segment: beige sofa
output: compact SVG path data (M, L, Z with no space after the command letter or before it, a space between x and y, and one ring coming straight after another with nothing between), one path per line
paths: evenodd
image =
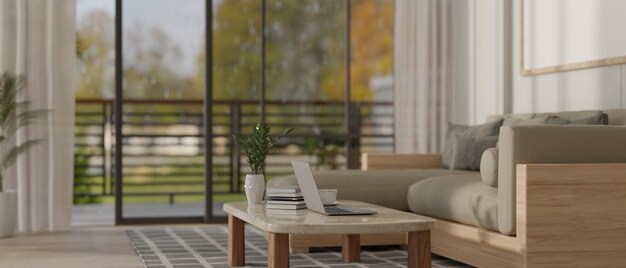
M555 112L561 119L574 120L603 112L609 115L609 126L567 126L545 125L501 127L499 144L497 188L483 183L479 172L441 169L441 157L437 155L363 155L363 171L349 170L316 173L316 180L321 188L338 188L340 199L353 199L434 217L440 220L438 226L432 233L432 248L435 253L480 267L579 267L622 266L626 260L626 110ZM297 251L305 250L309 247L339 245L340 238L336 236L320 237L293 236L290 245ZM406 238L400 234L384 234L363 238L362 244L404 244ZM269 180L268 185L296 185L293 175ZM518 118L538 118L547 114L514 114L506 116Z

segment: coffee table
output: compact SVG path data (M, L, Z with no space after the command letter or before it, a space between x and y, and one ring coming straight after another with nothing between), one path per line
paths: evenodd
M295 211L267 211L263 204L248 207L247 202L233 202L224 204L223 208L228 215L229 230L228 235L228 265L233 266L245 266L244 233L244 223L248 223L268 233L268 267L289 267L289 234L342 234L342 258L344 262L360 262L360 234L373 233L408 232L408 267L431 267L430 230L436 226L436 220L419 215L356 201L339 201L340 205L353 206L378 211L376 215L342 216L326 216L306 209Z

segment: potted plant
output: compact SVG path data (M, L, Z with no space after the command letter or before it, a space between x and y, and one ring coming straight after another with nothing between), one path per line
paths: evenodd
M22 142L19 144L15 144L15 134L19 129L32 123L44 111L40 110L29 110L30 102L17 102L16 97L25 87L25 77L4 73L0 78L0 238L12 237L16 229L17 217L17 194L15 190L8 190L3 187L5 172L15 161L17 157L39 142L39 140L33 140Z
M247 161L251 168L252 173L246 175L245 182L245 187L246 197L250 206L262 203L265 190L265 179L263 173L264 172L265 160L269 152L269 150L275 146L279 139L293 131L293 127L284 131L281 135L275 136L270 136L270 128L265 122L259 122L253 129L251 135L247 136L239 135L233 135L233 139L240 145L247 157Z

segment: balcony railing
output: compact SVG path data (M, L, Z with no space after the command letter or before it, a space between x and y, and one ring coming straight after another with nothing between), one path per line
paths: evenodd
M125 202L189 202L200 201L203 195L205 165L204 151L203 100L152 100L125 100L123 104L123 186ZM297 159L317 163L316 168L322 169L358 167L359 153L364 152L389 152L393 150L393 110L391 102L352 102L347 110L343 101L280 102L276 101L266 101L266 120L276 134L291 126L297 129L282 141L267 159L266 174L268 178L291 173L290 160ZM76 103L75 203L97 203L114 195L113 162L115 153L113 101L100 99L79 99ZM249 167L238 146L229 139L232 134L248 133L260 118L258 101L213 101L213 122L212 131L213 151L212 158L213 197L243 194L243 180ZM345 122L346 111L350 118L348 127Z

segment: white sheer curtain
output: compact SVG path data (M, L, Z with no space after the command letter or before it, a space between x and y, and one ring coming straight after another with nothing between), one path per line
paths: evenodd
M400 153L429 152L440 152L442 148L449 115L450 69L450 18L450 0L395 0L394 60L395 92L394 99L396 152Z
M75 0L0 0L0 72L8 72L27 76L27 87L23 99L31 102L31 108L51 110L48 114L33 125L18 133L17 141L29 139L43 139L44 141L19 158L13 168L6 173L6 189L16 189L18 193L18 221L19 231L28 232L64 230L70 226L72 201L74 129L74 96L76 85L76 61Z

